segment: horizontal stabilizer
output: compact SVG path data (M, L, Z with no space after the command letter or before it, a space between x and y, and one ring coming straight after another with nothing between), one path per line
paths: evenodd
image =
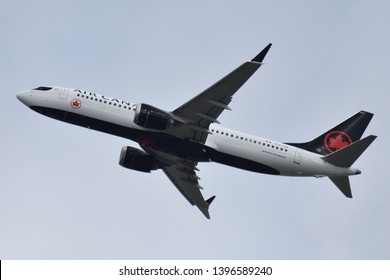
M376 138L378 136L370 135L347 146L337 151L322 158L324 160L334 165L341 167L350 167L360 156Z
M339 189L346 197L351 198L352 198L352 194L350 185L349 178L346 176L342 177L329 177L329 178Z

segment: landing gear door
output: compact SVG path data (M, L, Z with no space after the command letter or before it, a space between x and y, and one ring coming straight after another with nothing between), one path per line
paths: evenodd
M62 88L60 89L59 98L61 100L67 100L68 94L68 89L66 88Z
M299 149L297 149L295 153L294 159L293 162L299 165L301 162L303 154L303 150Z

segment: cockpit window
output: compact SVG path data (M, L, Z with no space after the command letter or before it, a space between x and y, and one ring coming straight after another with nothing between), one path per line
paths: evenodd
M53 87L49 87L41 86L36 88L33 90L47 91L51 90L52 88Z

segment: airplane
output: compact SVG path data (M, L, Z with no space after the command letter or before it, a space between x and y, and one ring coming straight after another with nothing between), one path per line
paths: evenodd
M123 146L118 163L125 168L143 172L149 172L161 169L192 206L196 205L206 218L210 219L209 208L215 197L204 199L198 175L198 162L215 162L249 171L274 175L308 177L328 177L346 197L352 198L349 176L361 174L360 170L351 166L375 139L374 134L360 139L373 116L371 112L361 111L311 141L304 143L284 143L243 133L221 126L218 118L223 111L232 109L229 106L233 96L241 87L260 67L272 44L268 44L257 56L241 65L220 80L184 104L172 111L163 110L144 103L137 104L79 89L49 86L42 86L18 93L17 98L28 107L41 114L65 122L125 138L137 142L142 150L129 146Z

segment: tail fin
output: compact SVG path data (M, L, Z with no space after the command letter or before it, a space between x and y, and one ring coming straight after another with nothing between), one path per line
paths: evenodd
M334 152L359 140L367 127L373 116L373 114L365 111L361 111L356 114L323 134L315 139L309 142L305 143L288 143L290 145L307 150L312 152L321 154L325 156Z

